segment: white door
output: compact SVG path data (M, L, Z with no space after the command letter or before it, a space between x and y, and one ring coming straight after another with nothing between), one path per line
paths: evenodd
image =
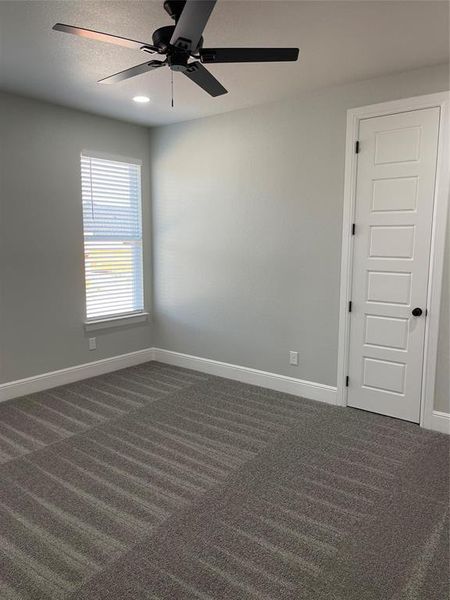
M360 120L356 189L356 204L350 330L350 345L348 391L348 406L359 408L419 423L427 293L440 109L431 108Z

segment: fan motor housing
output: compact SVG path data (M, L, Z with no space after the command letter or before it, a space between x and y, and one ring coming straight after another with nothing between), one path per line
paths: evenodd
M163 52L167 51L175 26L164 26L154 31L152 37L153 45L159 48Z
M170 41L176 26L164 26L154 31L152 37L153 45L157 47L160 53L165 53L170 54L171 50ZM203 42L203 37L201 37L196 49L192 49L192 52L198 51L202 48ZM183 51L179 48L173 50L174 52L178 52ZM189 55L188 51L185 53Z

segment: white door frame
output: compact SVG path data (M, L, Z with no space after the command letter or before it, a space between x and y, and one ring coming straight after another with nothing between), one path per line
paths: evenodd
M427 299L428 315L426 319L423 372L421 396L421 409L420 426L450 433L450 416L433 410L439 327L440 307L443 273L449 188L449 109L450 91L432 94L355 108L347 111L345 175L340 294L338 363L337 384L337 405L347 406L347 394L346 379L349 367L350 321L347 303L351 300L353 257L353 243L352 228L356 205L355 198L357 166L357 156L355 149L361 119L440 106L439 138L430 259Z

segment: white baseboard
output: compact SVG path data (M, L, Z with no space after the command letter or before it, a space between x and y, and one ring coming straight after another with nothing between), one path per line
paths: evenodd
M450 414L444 412L433 410L430 421L429 426L426 426L427 428L432 430L450 435Z
M149 348L125 354L30 377L23 379L0 384L0 402L32 393L41 391L154 360L164 363L182 367L282 392L309 399L332 404L337 404L337 392L336 387L304 380L251 368L157 348ZM425 426L429 429L443 433L450 434L450 414L434 410L429 422Z
M0 402L10 399L41 391L81 380L153 360L251 384L331 404L336 404L336 387L325 385L246 367L180 353L157 348L146 349L92 362L38 375L15 381L0 384Z
M153 348L146 349L95 361L18 380L0 384L0 402L32 393L63 385L117 370L135 365L154 360L154 352Z
M154 347L154 354L155 360L165 363L186 368L267 388L305 398L336 405L336 387L304 380L251 368L227 363L219 361L166 350Z

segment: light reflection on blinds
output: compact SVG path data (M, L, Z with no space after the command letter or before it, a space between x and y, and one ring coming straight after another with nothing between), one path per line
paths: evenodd
M82 194L83 214L86 297L86 319L96 319L135 313L143 310L142 224L141 205L141 180L140 165L81 155Z

